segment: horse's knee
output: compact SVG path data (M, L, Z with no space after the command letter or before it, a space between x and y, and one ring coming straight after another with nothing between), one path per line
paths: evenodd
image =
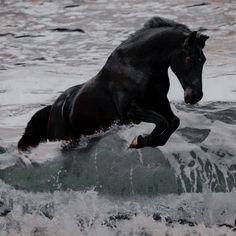
M177 117L175 117L172 122L174 129L177 129L179 127L180 123L180 119Z
M167 129L169 125L167 120L165 118L161 118L163 119L158 120L157 124L155 125L157 125L163 130Z
M168 139L162 139L164 140L159 139L161 140L153 140L151 143L144 145L147 146L154 148L159 146L163 146L167 143Z
M163 119L161 122L161 126L163 129L164 130L157 139L152 140L152 142L150 142L149 146L154 147L160 146L164 146L167 142L171 134L179 127L180 123L180 119L178 117L174 117L174 119L169 123L167 123L167 121Z
M158 141L158 142L152 145L154 146L151 147L163 146L167 143L168 139L161 139L159 140Z
M155 148L155 147L159 146L163 146L167 143L168 139L169 138L164 137L160 135L161 136L156 137L148 136L144 137L144 146L147 146Z

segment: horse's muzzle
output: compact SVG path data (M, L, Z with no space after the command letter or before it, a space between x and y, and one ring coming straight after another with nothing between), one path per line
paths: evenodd
M188 87L185 89L184 96L185 103L190 104L192 105L197 103L198 102L202 99L203 95L202 91L198 92L194 92L191 88Z

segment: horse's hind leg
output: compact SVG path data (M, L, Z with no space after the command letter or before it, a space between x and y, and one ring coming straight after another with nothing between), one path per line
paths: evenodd
M146 122L150 123L154 123L156 125L153 131L148 135L144 137L140 135L134 139L130 146L130 148L141 148L147 146L155 147L161 144L160 136L166 130L168 126L168 122L165 117L159 114L152 110L146 110L142 108L137 105L133 105L130 109L128 113L128 118L133 119L137 119Z
M63 113L63 107L60 101L61 100L57 101L53 104L51 112L49 119L48 126L48 130L47 137L49 141L69 140L73 139L74 137L73 135L70 127L64 118ZM62 102L64 101L63 99Z
M28 149L30 147L35 147L41 142L46 141L47 137L47 135L48 121L51 109L52 106L48 106L36 112L28 123L24 133L21 139L19 140L18 145L18 149L24 151Z

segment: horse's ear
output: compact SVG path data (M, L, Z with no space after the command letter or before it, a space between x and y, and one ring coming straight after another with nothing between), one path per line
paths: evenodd
M208 36L203 34L199 34L198 38L197 36L197 40L198 44L202 47L200 48L204 48L206 40L210 37Z
M185 40L184 43L184 47L187 48L188 48L188 47L193 45L197 37L197 31L192 31L194 32L191 32Z

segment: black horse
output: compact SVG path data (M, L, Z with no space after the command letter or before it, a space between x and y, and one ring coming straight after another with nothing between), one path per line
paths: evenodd
M25 150L31 147L36 147L41 141L66 140L78 140L81 135L90 135L99 130L108 128L112 123L117 122L123 124L145 122L155 123L155 127L151 134L144 137L140 135L134 139L130 146L132 148L141 148L147 146L155 147L166 143L170 136L179 127L179 118L174 115L171 109L167 96L169 85L168 68L170 67L179 80L184 90L184 99L186 103L193 104L197 103L203 97L202 88L202 73L203 65L206 60L202 50L205 46L205 42L209 37L196 31L191 31L187 26L173 21L158 17L155 17L145 23L144 27L136 32L118 46L109 57L105 64L98 74L86 83L72 87L67 90L57 99L53 105L44 108L40 110L32 117L27 126L23 135L18 144L19 150Z

